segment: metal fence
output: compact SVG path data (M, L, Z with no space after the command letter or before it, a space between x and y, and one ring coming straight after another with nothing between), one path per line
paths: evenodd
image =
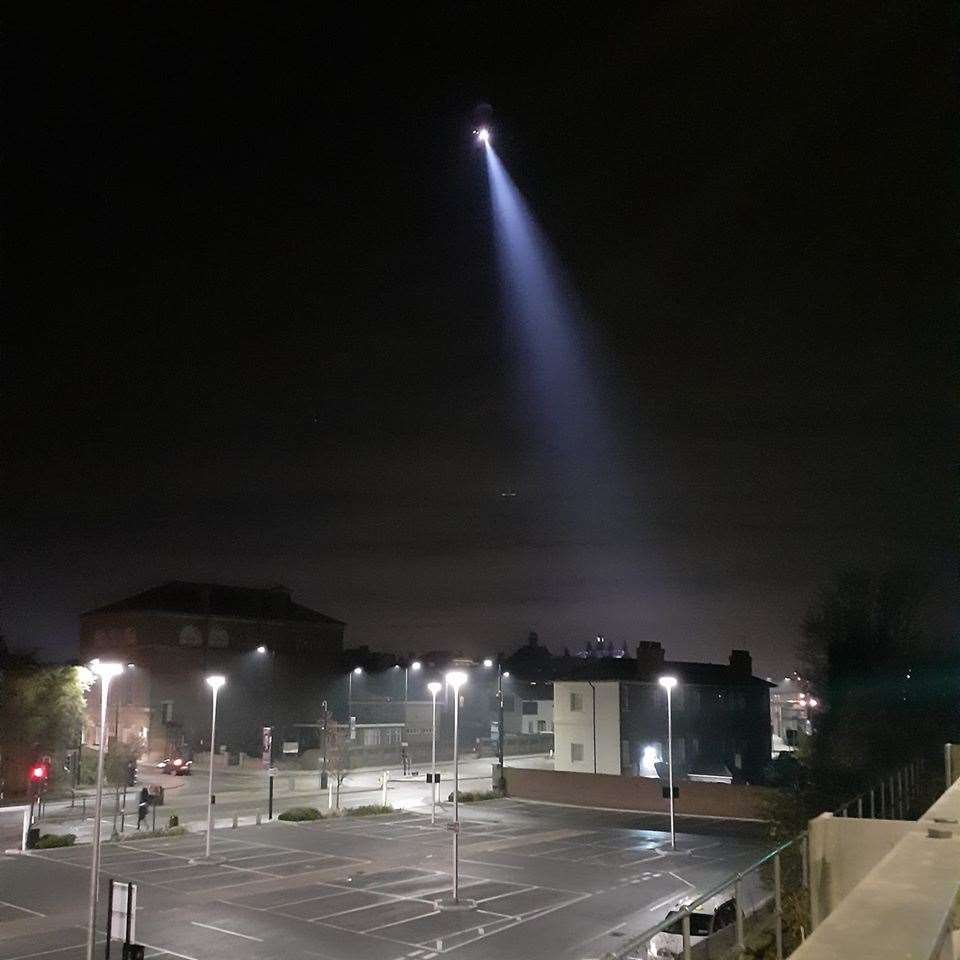
M740 956L750 947L750 955L781 959L793 952L809 931L809 858L808 835L804 832L778 846L744 869L724 879L656 925L627 941L616 950L605 955L604 960L659 960L676 957L684 958ZM904 819L909 815L911 803L918 795L925 761L919 760L905 765L833 811L833 816L884 819ZM727 917L711 922L707 936L697 935L691 919L703 912L715 916L717 899L728 906Z

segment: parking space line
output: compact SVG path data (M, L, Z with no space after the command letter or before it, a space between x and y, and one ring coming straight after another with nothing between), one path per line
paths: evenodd
M162 954L166 954L178 958L181 960L197 960L197 958L174 951L168 948L163 948L141 941L142 945L152 950L158 951Z
M44 918L46 915L37 911L4 901L0 900L0 905L5 906L31 914L38 917Z
M437 910L436 906L431 903L431 909L425 913L414 916L368 928L361 933L365 934L372 933L378 930L384 929L388 927L397 925L439 914L441 911Z
M53 953L62 952L75 949L81 949L85 947L84 943L55 948L52 948L36 952L32 952L27 954L21 954L6 960L28 960L28 958L43 957ZM104 942L102 939L98 939L96 943L100 944Z
M256 942L264 942L262 938L251 936L197 921L190 921L192 925L199 927L208 929L233 936Z

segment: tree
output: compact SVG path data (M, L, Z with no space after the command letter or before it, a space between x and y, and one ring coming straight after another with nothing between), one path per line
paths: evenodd
M28 790L27 770L41 755L49 755L58 760L78 743L83 721L84 697L88 684L82 668L41 665L29 654L12 653L0 637L0 788L10 795L24 795ZM52 772L62 770L62 763L54 762Z
M328 773L335 779L335 797L336 809L340 810L340 798L342 785L350 771L351 742L349 738L349 726L328 721L326 732L326 761Z

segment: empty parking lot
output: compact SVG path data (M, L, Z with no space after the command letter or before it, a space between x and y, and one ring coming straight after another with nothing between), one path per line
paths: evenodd
M456 952L456 957L581 958L600 956L624 937L652 925L684 894L712 883L754 859L766 845L744 834L750 827L715 822L694 824L700 832L680 833L677 851L670 850L667 835L648 817L497 801L461 809L461 896L476 903L473 909L453 912L440 909L437 902L451 893L451 835L444 820L432 826L429 816L402 813L308 824L274 824L218 832L215 842L218 863L194 862L204 852L202 835L105 845L103 860L104 875L139 882L137 937L151 957L212 958L326 958L330 960L424 960ZM82 956L85 889L90 849L80 847L0 859L0 960L74 960Z

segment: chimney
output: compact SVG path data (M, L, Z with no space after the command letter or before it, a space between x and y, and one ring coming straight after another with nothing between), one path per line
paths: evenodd
M729 662L731 673L738 679L749 679L752 675L752 658L749 651L735 649L730 652Z
M661 643L656 641L639 641L637 648L637 672L638 676L656 675L663 671L664 667L665 653Z

